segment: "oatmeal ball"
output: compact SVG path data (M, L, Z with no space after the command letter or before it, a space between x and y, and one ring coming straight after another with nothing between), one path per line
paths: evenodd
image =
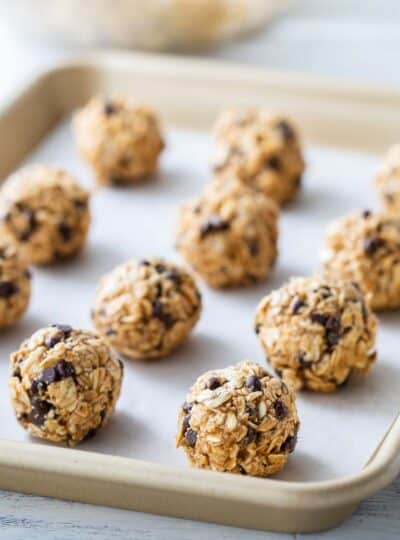
M31 290L31 274L16 245L7 241L4 238L0 240L0 329L11 326L23 315L27 308L29 303Z
M71 446L94 435L101 427L105 425L114 411L120 392L123 375L123 366L113 355L102 338L91 332L72 328L67 325L54 325L39 330L23 343L19 349L11 355L9 387L11 394L12 405L19 423L34 436L56 442L66 443Z
M326 239L326 249L323 256L326 271L333 275L353 280L357 282L363 290L371 296L371 305L374 310L380 310L400 307L400 218L384 213L373 213L369 211L351 214L333 223L328 232Z
M274 263L277 256L278 220L278 209L275 203L262 194L256 192L235 179L224 181L213 181L200 198L182 207L179 218L177 232L177 247L184 258L207 283L214 287L223 287L249 284L266 277Z
M201 311L201 296L194 280L184 269L158 258L152 258L147 260L129 261L119 266L102 278L98 288L92 313L94 325L111 347L121 354L133 358L149 359L168 355L183 342L198 321Z
M278 472L286 463L289 453L293 452L296 444L299 425L294 393L280 380L271 376L260 366L247 360L234 366L207 372L198 378L179 411L178 422L177 446L184 449L191 464L200 468L223 472L238 473L265 477Z
M31 264L47 264L72 257L82 249L85 243L90 222L90 215L88 206L89 196L88 192L81 188L69 174L63 170L42 165L34 165L22 169L8 178L0 192L0 232L15 242L20 249L22 254Z
M91 100L85 107L76 114L73 123L78 148L82 156L92 167L95 171L97 182L102 185L123 185L134 184L151 175L156 169L159 156L164 146L157 117L153 110L131 99L117 97L107 100L97 97Z
M279 204L283 204L293 199L298 192L305 166L296 129L288 119L272 115L262 110L237 111L237 110L223 112L217 120L214 131L216 141L213 157L213 165L215 173L223 177L235 175L251 187L257 189L273 199Z
M295 389L308 389L320 392L332 392L345 383L353 372L366 373L375 362L376 354L374 349L377 321L358 285L350 281L329 278L324 275L304 278L294 278L285 286L267 295L261 302L257 310L255 328L270 363L277 373L289 385Z
M400 144L397 144L389 149L380 167L375 180L376 187L382 203L385 209L394 213L400 214Z

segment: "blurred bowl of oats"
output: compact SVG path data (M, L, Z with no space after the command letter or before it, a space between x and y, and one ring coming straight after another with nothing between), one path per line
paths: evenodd
M13 0L9 2L0 2L0 16L9 28L41 41L79 46L107 46L128 47L152 50L188 50L204 47L261 28L289 4L290 0L84 0Z

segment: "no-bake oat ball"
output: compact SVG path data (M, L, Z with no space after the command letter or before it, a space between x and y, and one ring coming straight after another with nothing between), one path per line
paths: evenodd
M198 199L182 207L179 218L177 230L177 247L184 258L207 283L214 287L225 287L253 283L267 276L277 257L278 219L278 208L272 200L246 186L236 179L228 179L223 181L215 180Z
M91 332L72 328L67 325L54 325L39 330L23 343L18 350L11 355L9 387L11 394L12 405L19 423L34 436L72 446L94 435L96 431L105 425L114 411L120 392L123 375L123 366L112 353L102 338Z
M1 238L0 243L0 329L11 326L23 315L27 308L29 303L31 291L31 274L16 245Z
M221 114L216 123L214 131L215 135L215 146L213 156L213 167L216 174L223 177L235 175L249 186L262 192L273 199L279 204L283 204L292 200L299 190L305 165L302 155L298 134L291 121L282 117L273 115L263 110L253 110L245 111L231 110Z
M397 144L389 149L380 167L375 180L375 184L383 206L387 210L394 213L400 214L400 144Z
M198 320L201 312L201 296L194 280L189 273L182 268L158 258L138 261L129 261L119 266L102 278L98 288L92 313L93 322L98 331L117 352L128 357L146 359L166 356L179 346L188 335Z
M34 264L47 264L69 258L78 253L84 246L87 236L90 220L90 216L88 204L89 198L88 192L80 187L68 173L60 169L41 165L35 165L26 167L15 173L7 179L0 192L0 233L10 238L19 248L22 254L27 261Z
M177 447L182 447L192 465L200 468L223 472L238 473L264 477L278 472L285 464L289 455L295 448L299 426L295 395L282 381L270 375L260 366L247 360L233 366L207 372L198 378L179 411L177 441Z
M334 222L328 231L326 239L326 248L323 258L326 271L335 276L352 280L358 283L363 290L370 295L372 309L379 310L400 307L400 217L392 216L386 213L373 213L369 211L364 211L347 216Z
M375 344L377 321L358 285L350 281L334 279L322 276L304 278L294 278L285 286L267 295L261 302L257 310L255 328L263 348L271 365L287 384L295 389L308 389L320 392L332 392L345 383L353 372L367 373L376 359Z
M95 172L97 182L102 185L122 186L136 183L153 174L157 167L159 156L164 146L156 113L152 109L129 98L116 97L108 99L96 97L75 115L73 123L78 148L83 158L91 165Z

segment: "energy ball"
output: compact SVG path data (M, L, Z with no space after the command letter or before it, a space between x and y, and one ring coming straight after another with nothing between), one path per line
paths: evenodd
M223 181L213 181L200 198L182 207L179 218L177 232L177 247L184 258L207 283L214 287L224 287L242 285L253 283L267 276L277 257L278 219L278 209L275 202L234 179Z
M96 328L112 348L119 353L132 358L148 359L166 356L179 346L192 330L199 318L201 311L201 296L194 280L184 269L158 258L152 258L147 260L129 261L117 267L102 278L98 288L92 313L93 322Z
M246 184L272 198L280 205L291 201L296 195L300 187L305 165L302 155L298 134L290 120L274 115L262 110L237 111L237 110L223 112L217 120L214 131L216 141L213 158L213 167L216 174L220 176L237 176Z
M335 276L355 281L371 298L371 305L374 310L381 310L400 307L400 217L392 216L386 213L373 213L368 210L361 213L354 213L333 223L328 232L326 239L326 248L323 258L326 271Z
M261 302L257 310L255 328L263 348L271 365L282 379L295 390L308 389L319 392L332 392L345 383L353 372L367 373L377 357L374 349L377 321L358 285L349 281L333 279L321 276L303 278L294 278L285 286L267 295Z
M164 145L156 114L152 109L128 98L117 97L107 100L97 97L91 100L87 105L76 114L73 123L78 148L83 158L91 165L95 172L98 184L116 186L135 184L154 173L157 167L158 159Z
M184 449L191 464L199 468L223 472L237 473L265 477L278 472L285 464L290 453L294 451L296 445L299 426L295 394L280 380L271 376L260 366L247 360L234 366L207 372L198 378L179 411L176 445Z
M0 242L0 329L11 326L23 315L27 308L29 303L31 291L31 275L29 270L18 249L14 244L2 239Z
M33 264L48 264L70 258L78 253L84 246L87 236L90 220L90 215L88 206L89 196L88 192L80 187L68 173L60 169L41 165L33 165L22 169L8 178L0 192L0 232L15 242L26 260Z
M107 423L115 408L120 392L123 375L123 366L112 353L102 338L91 332L72 328L67 325L54 325L39 330L23 343L19 349L11 355L9 387L11 394L12 405L19 423L34 436L72 446L92 436Z
M389 149L380 167L375 180L376 187L382 203L385 209L394 213L400 214L400 144L397 144Z

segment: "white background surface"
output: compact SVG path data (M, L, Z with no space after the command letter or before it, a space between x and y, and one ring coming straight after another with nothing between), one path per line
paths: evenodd
M302 0L288 17L279 20L267 31L248 41L224 47L218 51L209 51L209 55L282 69L287 69L363 81L368 81L400 87L400 71L398 67L400 44L400 3L396 0ZM247 531L112 509L100 508L3 492L0 496L0 538L14 539L29 538L33 540L50 538L71 539L85 538L162 539L166 540L216 538L282 539L292 536ZM400 533L400 482L393 485L362 504L358 512L345 524L335 531L317 535L313 538L392 539L398 538ZM0 35L0 101L34 71L49 61L64 55L62 51L41 50L17 43L6 32Z

